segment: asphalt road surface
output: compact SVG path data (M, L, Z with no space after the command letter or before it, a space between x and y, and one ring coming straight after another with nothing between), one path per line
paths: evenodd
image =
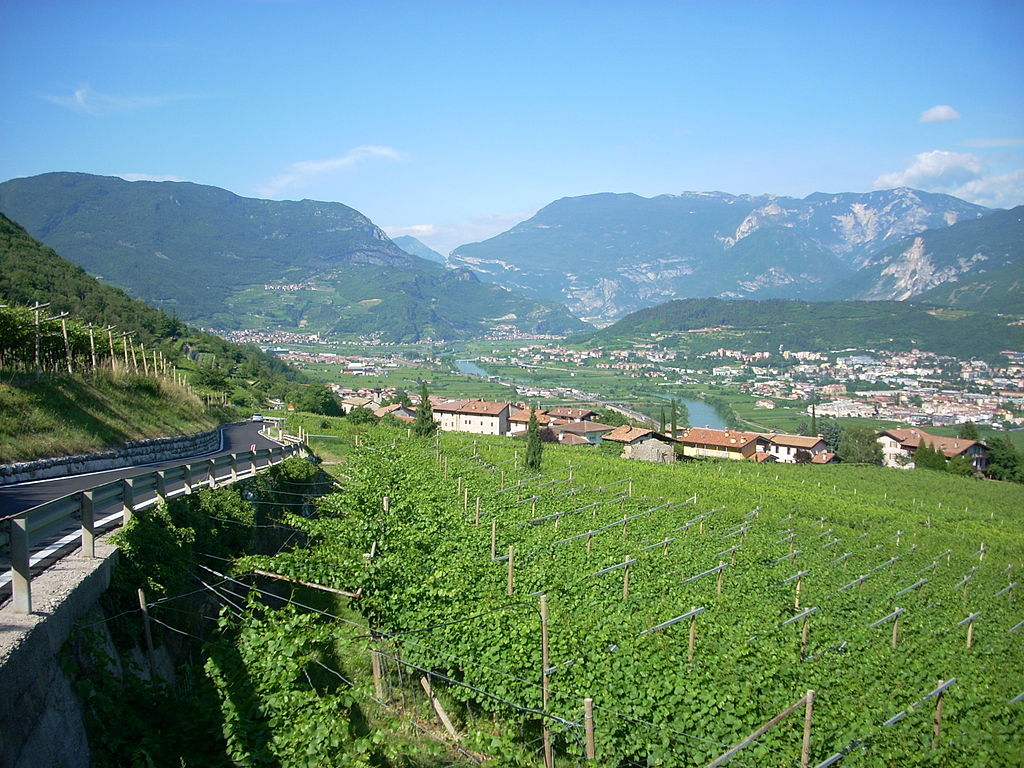
M220 449L209 453L173 459L168 461L72 476L0 486L0 517L11 515L60 497L114 480L127 478L178 465L193 458L198 459L211 458L226 454L248 451L251 445L255 444L257 448L269 448L278 444L258 434L262 424L248 421L226 425L222 428Z

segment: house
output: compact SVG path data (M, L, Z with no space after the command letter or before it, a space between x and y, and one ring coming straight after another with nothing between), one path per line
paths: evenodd
M381 418L389 414L402 421L411 422L415 421L416 415L416 411L399 403L395 403L390 405L379 407L374 412L374 416Z
M509 418L509 426L510 434L516 435L525 433L527 429L531 412L530 408L523 408L515 411ZM539 427L549 426L555 423L559 423L559 419L553 417L543 410L537 410L536 415Z
M356 408L373 408L376 404L372 398L360 396L351 396L344 398L341 402L341 409L346 415Z
M458 431L479 434L505 435L509 432L510 404L472 399L470 400L449 400L432 403L433 416L442 431Z
M588 421L597 415L596 412L588 409L565 407L556 407L547 409L545 413L551 417L557 419L572 422Z
M695 458L720 458L736 460L744 460L748 459L765 460L760 454L771 456L768 436L758 433L695 427L686 430L678 439L684 456Z
M967 456L975 470L983 471L987 468L989 455L985 444L974 440L966 440L953 437L933 435L917 428L894 428L879 433L877 440L882 445L883 465L891 467L914 468L913 454L922 443L943 453L947 460Z
M786 463L809 462L817 455L827 451L826 444L821 436L809 436L782 434L771 434L767 436L769 453L775 457L776 461Z
M669 463L675 462L674 439L650 429L640 428L627 425L622 425L604 435L603 440L623 445L622 457L656 462Z
M614 431L615 427L596 422L583 420L566 423L554 423L550 427L562 444L587 444L594 445L598 444L610 433ZM584 442L569 440L570 436L582 439Z

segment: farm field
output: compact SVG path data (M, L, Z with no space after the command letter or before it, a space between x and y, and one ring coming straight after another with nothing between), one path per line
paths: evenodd
M319 500L319 517L290 520L309 535L309 545L269 558L248 558L238 571L259 568L362 595L352 602L370 628L392 695L410 696L418 675L429 673L466 738L484 756L502 752L501 764L538 764L544 720L559 764L573 764L584 757L583 699L593 698L597 761L604 765L704 765L813 690L809 765L1020 766L1024 752L1023 607L1019 583L1024 560L1024 492L1019 486L872 467L767 466L727 463L644 464L581 449L547 446L540 474L521 469L522 442L445 433L436 440L405 439L405 430L364 432L340 469L343 490ZM800 765L804 706L737 754L734 765ZM541 594L546 602L547 664L542 666ZM935 735L936 701L941 697L941 730ZM312 621L307 631L321 638L324 627Z

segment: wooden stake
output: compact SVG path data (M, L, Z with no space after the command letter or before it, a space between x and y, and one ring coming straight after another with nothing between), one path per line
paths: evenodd
M584 698L584 705L585 750L587 760L592 761L596 759L596 749L593 716L593 698Z
M468 509L468 487L467 487L463 489L464 501L464 509ZM460 485L461 483L461 476L460 478Z
M803 655L805 651L807 645L809 630L809 620L810 616L808 614L803 621L801 643L801 655Z
M936 700L933 731L932 749L938 749L941 732L943 691L941 691L936 695ZM941 678L938 683L940 687L944 682Z
M514 545L510 544L508 550L507 582L507 594L511 596L513 593L514 569Z
M810 745L813 709L813 702L815 694L815 690L808 690L805 698L806 702L801 762L800 764L801 768L809 768L810 764Z
M548 614L546 594L540 594L542 658L542 692L543 710L546 714L548 710L549 698L548 668L549 664L548 629ZM553 768L554 764L548 721L545 716L542 723L542 729L544 753L544 762L545 768Z
M376 646L377 640L375 632L371 631L371 645L370 649L371 663L375 694L378 700L384 701L384 694L381 673L380 659L377 652Z
M628 600L629 592L630 568L629 560L630 562L630 556L626 554L623 582L623 601Z
M716 591L716 595L721 595L722 591L723 584L724 568L724 561L720 561L719 565L720 569L717 578Z
M150 681L156 682L156 671L155 654L150 625L150 619L143 589L138 588L138 598L143 620L144 633L148 659L150 668Z
M496 556L496 519L492 519L491 528L491 561L495 560Z
M799 609L800 605L800 597L802 585L802 577L798 577L796 582L795 593L795 608Z
M460 736L453 726L450 719L437 698L433 693L430 683L426 676L421 676L420 681L423 688L433 708L447 731L454 741L460 741Z
M891 644L892 648L895 649L897 648L899 633L899 623L900 615L898 612L894 619Z
M480 497L477 495L475 505L475 525L479 526L480 522Z
M973 645L973 630L974 620L968 622L966 644L967 649L971 649Z
M696 616L692 616L690 621L688 649L688 660L692 662L695 651L696 627ZM690 611L695 611L696 607L692 606Z

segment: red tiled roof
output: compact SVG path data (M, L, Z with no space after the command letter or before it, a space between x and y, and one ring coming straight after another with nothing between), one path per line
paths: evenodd
M680 442L693 445L709 445L723 448L740 449L759 438L767 439L761 433L751 433L732 430L721 430L706 428L689 428L678 438Z
M449 401L433 405L433 410L443 412L497 416L511 407L509 403L493 402L476 399L474 400L459 400Z
M808 436L784 434L773 434L767 435L767 439L776 444L783 446L810 449L822 442L823 438L816 436Z
M835 453L825 451L814 455L811 459L811 463L820 464L827 464L832 462L836 457Z
M551 416L572 419L585 419L596 414L593 410L567 407L557 407L547 409L546 412Z
M616 428L609 433L603 436L604 440L629 444L649 435L655 434L653 430L649 429L639 428L628 425L623 425Z

